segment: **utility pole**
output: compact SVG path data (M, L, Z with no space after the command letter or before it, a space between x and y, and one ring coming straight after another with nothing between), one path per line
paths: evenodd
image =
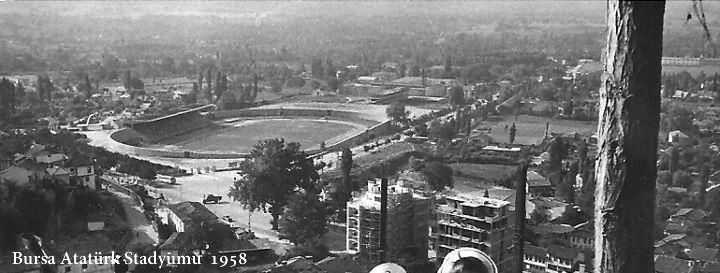
M525 227L526 203L526 193L527 177L528 161L522 160L518 169L515 192L516 190L515 205L515 226L516 228L514 241L515 249L515 257L516 273L523 273L524 267L524 240L523 235ZM497 261L498 264L501 261Z
M653 258L654 251L653 240L657 149L660 114L660 93L663 23L665 1L642 2L609 0L607 7L607 42L604 59L604 72L601 85L598 133L598 157L596 165L595 236L594 273L620 273L655 272Z

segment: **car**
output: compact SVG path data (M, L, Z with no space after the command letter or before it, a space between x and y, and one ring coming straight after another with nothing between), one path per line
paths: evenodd
M202 200L203 204L213 203L217 204L222 200L222 196L214 195L213 194L209 194Z

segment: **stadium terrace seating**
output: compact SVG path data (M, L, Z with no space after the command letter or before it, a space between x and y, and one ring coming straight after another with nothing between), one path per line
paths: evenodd
M172 115L165 118L158 119L148 122L142 122L131 125L131 128L141 134L144 142L156 143L162 140L203 128L204 128L212 124L209 120L202 116L198 112L194 111L177 115Z

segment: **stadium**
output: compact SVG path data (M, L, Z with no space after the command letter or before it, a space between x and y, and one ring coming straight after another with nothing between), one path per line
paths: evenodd
M280 104L236 110L214 111L211 104L151 119L129 121L122 128L110 134L110 138L124 151L130 154L155 157L188 158L241 158L246 156L259 141L270 138L282 138L289 142L298 142L305 151L312 154L325 150L338 150L366 140L373 135L382 135L391 130L390 124L385 115L383 106L316 103L299 103L295 104Z

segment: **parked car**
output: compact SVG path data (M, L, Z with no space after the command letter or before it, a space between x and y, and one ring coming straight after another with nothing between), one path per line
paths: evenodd
M211 194L209 194L202 200L203 204L213 203L217 204L222 200L222 196L215 195Z

